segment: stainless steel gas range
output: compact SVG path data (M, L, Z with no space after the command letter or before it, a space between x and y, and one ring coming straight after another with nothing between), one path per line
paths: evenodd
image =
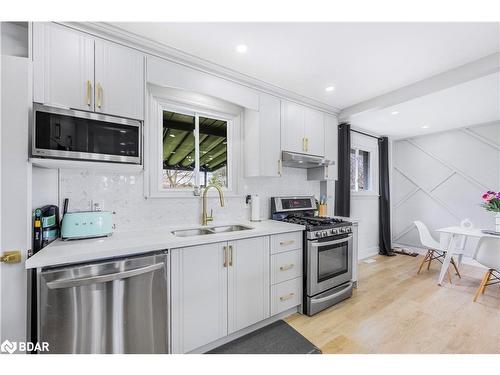
M316 208L315 198L306 196L296 196L292 197L271 197L272 219L303 225L306 227L303 238L304 291L303 302L303 312L310 316L315 314L343 300L352 296L353 284L352 280L353 268L353 250L352 223L335 218L314 216Z

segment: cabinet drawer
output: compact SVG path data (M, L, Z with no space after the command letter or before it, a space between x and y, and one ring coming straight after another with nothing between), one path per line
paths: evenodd
M302 277L301 277L287 281L271 286L271 315L275 315L288 309L301 304L302 298Z
M286 233L274 235L271 238L271 254L278 253L292 250L301 249L302 247L302 240L303 236L302 232L293 232L289 233Z
M271 283L274 284L279 283L296 278L302 276L302 254L301 250L294 250L292 251L279 253L271 256Z

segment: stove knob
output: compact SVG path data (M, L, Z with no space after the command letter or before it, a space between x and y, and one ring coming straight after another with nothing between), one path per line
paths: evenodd
M328 236L328 232L327 231L323 231L322 234L323 238L324 237Z
M353 230L349 227L347 227L346 230L347 233L349 233Z
M321 237L321 233L320 232L316 232L314 235L316 236L314 237L318 237L316 238Z
M346 229L347 228L340 228L340 232L343 233L345 233Z

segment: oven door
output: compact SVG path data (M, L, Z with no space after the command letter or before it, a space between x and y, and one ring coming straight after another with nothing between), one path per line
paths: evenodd
M307 295L312 296L349 281L352 279L352 234L340 239L308 241L307 258Z

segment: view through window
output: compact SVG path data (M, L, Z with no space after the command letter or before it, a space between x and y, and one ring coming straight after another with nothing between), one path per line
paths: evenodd
M196 185L205 186L210 183L216 183L224 187L228 187L228 152L227 121L203 116L182 114L170 111L163 111L163 168L162 185L163 189L191 189ZM196 144L197 135L200 141ZM198 122L198 131L196 125Z
M366 191L370 190L370 152L358 149L351 149L350 160L350 179L351 191Z

